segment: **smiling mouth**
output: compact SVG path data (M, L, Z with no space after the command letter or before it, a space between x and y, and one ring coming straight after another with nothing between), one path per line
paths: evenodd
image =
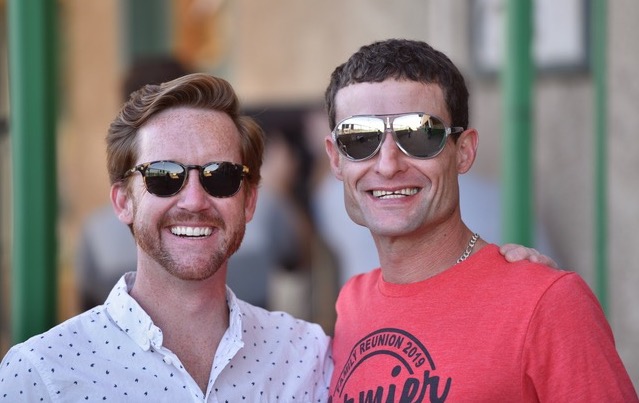
M419 192L420 188L405 188L403 189L399 189L394 191L378 190L373 190L372 195L377 198L383 199L398 198L410 196L414 195Z
M171 228L171 233L177 236L184 237L194 237L196 238L207 237L211 235L213 231L211 227L194 227L180 226L176 226Z

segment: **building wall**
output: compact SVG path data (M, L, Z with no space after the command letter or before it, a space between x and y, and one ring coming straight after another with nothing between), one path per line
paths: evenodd
M639 182L636 177L639 166L639 142L636 135L639 122L639 116L636 111L639 103L639 53L634 46L628 46L630 38L636 38L639 33L639 27L633 22L639 13L639 3L629 0L619 2L608 2L609 12L608 89L609 95L608 120L608 202L609 230L610 306L609 316L616 336L618 348L630 372L636 388L639 389L639 309L639 264L632 252L637 245L638 236L636 230L639 219Z
M60 34L63 52L60 58L62 86L65 90L61 96L62 100L58 150L59 157L60 235L60 319L71 316L78 311L78 303L72 292L75 286L74 261L81 226L85 218L96 208L109 201L109 186L106 168L105 139L109 124L117 112L120 102L120 85L123 68L120 59L121 30L118 2L114 0L94 2L87 2L79 0L71 0L61 3L60 24Z

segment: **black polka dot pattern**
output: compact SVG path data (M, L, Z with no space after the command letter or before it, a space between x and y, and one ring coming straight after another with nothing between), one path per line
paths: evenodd
M0 402L223 402L324 402L328 400L328 386L333 368L329 339L318 325L302 321L282 312L269 312L237 299L229 289L227 293L230 312L230 324L217 350L211 372L207 394L203 393L191 376L185 370L176 355L162 346L163 333L127 292L136 275L130 272L118 282L104 304L77 316L11 349L0 363Z

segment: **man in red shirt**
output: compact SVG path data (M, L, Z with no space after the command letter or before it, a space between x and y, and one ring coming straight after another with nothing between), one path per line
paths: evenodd
M558 270L532 261L507 262L495 245L486 242L460 219L458 176L469 171L475 159L480 134L468 124L468 92L462 75L448 57L422 41L388 40L364 46L333 72L326 94L331 133L324 141L333 173L343 182L346 207L352 220L370 230L378 251L381 268L355 277L344 286L337 301L337 318L333 349L335 367L330 388L331 402L442 402L446 401L527 402L637 402L637 395L615 347L612 332L594 294L576 273Z

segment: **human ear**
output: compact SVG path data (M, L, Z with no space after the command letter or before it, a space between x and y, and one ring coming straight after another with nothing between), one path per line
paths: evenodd
M469 128L462 132L456 143L457 159L457 170L459 174L466 173L472 166L476 158L478 143L478 134L477 130L473 128Z
M129 225L133 223L133 203L129 189L124 182L117 182L111 186L110 197L115 214L122 223Z
M256 207L258 192L257 186L249 186L245 193L245 217L247 223L252 220Z
M332 173L337 179L342 180L342 176L339 151L338 151L334 142L333 141L331 136L326 136L325 141L325 148L329 161Z

